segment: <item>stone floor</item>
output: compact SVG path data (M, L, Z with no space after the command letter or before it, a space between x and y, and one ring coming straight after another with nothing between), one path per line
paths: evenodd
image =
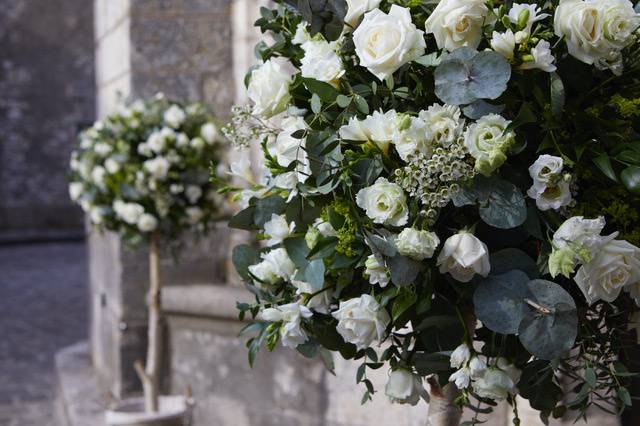
M58 350L86 338L88 329L86 251L84 243L78 241L34 244L14 244L0 245L0 426L55 426L53 402L54 384L54 354Z

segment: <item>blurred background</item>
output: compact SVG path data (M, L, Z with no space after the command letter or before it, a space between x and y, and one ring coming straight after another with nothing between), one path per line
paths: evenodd
M134 251L125 248L116 235L90 233L79 209L68 199L66 177L68 162L78 131L114 110L122 99L150 96L160 91L178 100L199 100L210 104L221 119L228 118L230 106L244 103L243 77L254 60L253 47L259 37L252 25L259 15L260 0L0 0L0 333L0 426L102 426L104 409L110 402L139 393L140 387L132 362L144 358L146 340L145 293L148 281L145 247ZM164 391L181 394L189 386L196 400L195 425L221 425L423 425L427 407L390 406L383 394L386 370L371 378L379 391L372 402L361 408L360 401L364 389L355 385L355 365L336 359L336 377L327 372L319 361L306 359L291 351L260 353L253 371L248 367L245 344L235 336L243 324L237 320L236 303L249 297L232 272L228 260L231 247L246 236L230 232L223 223L204 241L185 236L185 248L178 264L166 252L162 261L164 324ZM490 425L511 425L509 409L498 407ZM603 426L618 424L616 417L593 417L590 424ZM524 426L538 425L537 414L521 409Z

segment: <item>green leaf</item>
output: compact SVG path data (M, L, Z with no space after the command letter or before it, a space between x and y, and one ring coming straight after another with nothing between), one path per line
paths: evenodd
M324 348L320 347L319 350L320 357L323 363L327 369L331 374L335 376L335 366L332 352Z
M521 250L516 248L507 248L490 254L491 275L500 275L508 272L512 270L519 270L525 272L530 279L537 278L539 274L536 262L531 257Z
M448 355L439 353L428 353L418 352L413 355L414 364L417 372L420 376L424 376L450 370L450 358Z
M310 78L302 77L302 81L305 86L312 94L316 94L324 103L331 103L335 101L339 93L333 86L327 83Z
M364 114L369 114L369 106L367 102L362 96L358 95L354 95L354 100L355 100L358 111Z
M332 255L335 251L338 240L336 237L328 237L320 240L307 256L307 260L323 259L328 257Z
M516 334L523 318L527 313L527 308L524 299L532 296L526 284L530 279L523 271L513 270L497 276L492 275L482 280L478 284L473 297L476 317L490 330L503 334Z
M255 206L250 206L245 209L239 212L230 219L228 225L231 228L246 230L252 230L257 229L254 222L254 218Z
M623 170L620 175L623 185L631 192L637 195L640 195L640 167L636 166L630 166Z
M365 364L361 364L358 368L356 374L356 383L360 383L363 379L366 371L366 366Z
M553 370L547 361L539 360L534 360L525 366L518 384L518 389L522 397L528 400L532 408L543 411L544 410L549 411L554 409L559 401L561 401L564 394L562 390L553 380Z
M305 270L309 262L306 258L310 250L307 245L304 237L289 237L284 240L283 244L290 258L298 269Z
M597 379L596 374L593 368L592 367L588 367L585 371L584 378L585 382L592 388L596 388L597 383Z
M551 111L555 118L560 118L564 109L565 101L565 92L564 85L561 78L557 73L554 72L550 74L550 91Z
M240 245L235 247L232 252L232 261L237 272L246 281L251 281L251 277L247 267L258 263L260 259L258 251L254 248L248 245Z
M524 347L531 353L542 360L551 360L564 355L573 347L578 331L578 319L575 302L569 293L564 290L560 285L549 281L537 279L529 282L526 286L532 295L532 301L545 310L533 306L528 299L528 311L522 321L518 330L519 338Z
M324 285L325 277L325 266L323 260L319 259L310 261L305 270L305 281L311 285L314 291L318 291L322 289Z
M392 308L392 318L394 322L404 313L416 303L417 299L417 294L412 290L407 288L403 288L397 298L394 300Z
M393 284L399 287L407 286L413 284L421 271L424 269L423 263L402 255L398 254L386 259L387 266L388 266Z
M632 401L631 396L628 390L624 387L620 387L618 388L617 389L617 395L620 401L621 401L627 406L632 406Z
M319 345L315 342L310 340L306 342L297 346L296 349L297 351L307 358L315 358L318 353Z
M336 102L339 107L344 108L348 107L351 103L351 98L347 96L343 95L340 95L336 97Z
M617 178L610 159L607 154L603 154L594 158L593 161L594 163L603 174L614 182L618 182Z
M287 207L285 199L277 195L272 195L268 197L256 200L255 205L255 210L253 216L254 224L261 228L262 228L266 222L270 221L273 214L279 215L284 213Z
M462 109L463 113L469 118L476 120L486 115L491 114L500 114L504 109L506 105L494 105L490 104L483 100L477 100L472 103L466 106Z
M441 58L439 57L437 52L433 52L433 53L421 56L413 61L415 62L426 67L433 67L438 66L441 62Z
M509 125L507 128L509 130L514 130L526 124L533 123L537 122L537 118L535 114L532 110L530 106L526 101L521 106L517 115L513 121Z

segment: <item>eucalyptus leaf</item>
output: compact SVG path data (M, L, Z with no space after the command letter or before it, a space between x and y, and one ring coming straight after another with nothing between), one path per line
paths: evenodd
M313 290L318 291L322 289L324 285L325 277L325 266L323 260L319 259L310 261L305 270L305 281L311 285Z
M528 309L518 329L520 341L527 350L538 358L545 360L551 360L563 356L572 348L577 336L578 326L578 317L575 302L569 293L564 290L560 285L546 280L537 279L529 282L526 287L532 295L526 299Z
M259 253L255 248L248 245L240 245L235 247L232 252L232 261L235 268L239 275L246 281L250 281L251 277L248 270L248 267L258 263L260 259Z
M404 313L415 304L417 300L417 296L415 292L408 288L404 288L396 298L394 299L392 307L392 321L394 322Z
M508 272L512 270L519 270L526 273L529 278L532 279L537 278L539 274L536 262L531 257L521 250L516 248L508 248L495 252L490 255L491 275L500 275Z
M255 205L255 210L253 216L254 222L258 227L263 228L265 223L271 220L273 214L279 215L284 213L287 207L285 199L277 195L272 195L268 197L256 200Z
M530 279L523 271L514 270L500 275L492 275L482 280L478 284L473 297L476 317L490 330L503 334L514 334L518 332L522 319L527 313L527 308L524 300L532 295L526 284Z
M418 276L418 275L424 268L423 264L408 257L397 254L391 258L387 258L387 265L390 271L391 279L393 284L399 287L407 286L413 284Z
M631 192L637 195L640 195L640 167L636 166L630 166L622 171L620 177L622 182L627 189Z
M465 115L466 116L471 119L476 120L486 115L493 114L500 114L504 109L506 105L493 105L483 100L477 100L472 103L464 107L462 110Z

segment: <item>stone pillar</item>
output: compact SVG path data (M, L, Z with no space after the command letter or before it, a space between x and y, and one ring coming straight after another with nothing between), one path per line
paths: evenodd
M94 0L95 16L96 81L98 117L103 117L114 110L122 100L151 96L161 91L171 98L188 101L203 101L212 106L219 117L226 118L234 95L234 87L229 83L232 64L230 5L227 0ZM134 361L144 357L146 338L146 316L145 295L148 284L146 248L131 250L124 246L116 235L91 233L89 239L91 296L91 344L94 367L103 384L118 398L138 390L140 385L132 367ZM226 279L225 255L228 246L226 226L222 222L210 237L199 240L187 235L177 265L169 252L164 253L162 261L162 281L168 285L225 283Z

